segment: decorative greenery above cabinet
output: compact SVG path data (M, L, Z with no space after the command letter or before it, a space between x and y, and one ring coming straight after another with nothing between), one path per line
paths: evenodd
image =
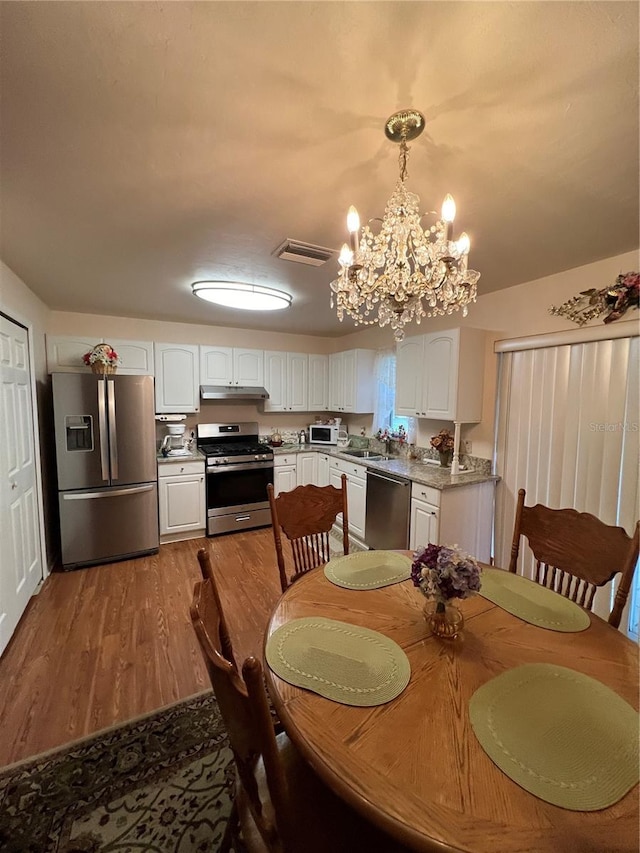
M407 338L397 345L396 384L396 414L402 416L427 418L437 420L470 423L481 422L482 416L485 342L486 331L463 327L456 329Z

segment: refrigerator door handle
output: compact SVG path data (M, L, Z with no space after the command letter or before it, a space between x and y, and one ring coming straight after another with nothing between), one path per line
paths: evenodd
M65 501L107 498L134 494L151 491L155 488L155 484L137 486L128 488L103 490L96 492L73 493L67 494L62 494L62 499Z
M108 417L109 427L109 448L111 475L112 480L118 479L118 457L117 442L115 400L115 384L113 380L107 380Z
M99 379L97 383L98 401L98 407L100 450L100 457L102 478L105 482L109 480L109 466L108 449L107 426L105 398L105 379Z

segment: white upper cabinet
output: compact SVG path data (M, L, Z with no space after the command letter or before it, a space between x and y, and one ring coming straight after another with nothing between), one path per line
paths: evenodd
M275 351L265 351L264 356L265 372L264 383L269 396L264 405L265 412L304 412L309 411L308 398L308 355L304 353L295 353Z
M198 412L200 408L200 374L199 349L198 345L155 343L154 354L156 374L155 389L156 413L179 413Z
M200 349L200 384L207 385L239 386L260 387L264 385L264 352L260 350L238 348L206 346L202 345Z
M308 358L309 366L308 399L308 410L312 412L317 411L328 411L329 368L329 356L320 354L309 354Z
M375 354L373 350L355 349L329 355L329 410L350 413L363 413L372 412L374 408L374 362Z
M398 345L396 373L396 414L404 416L414 416L432 419L468 423L480 422L482 415L485 339L485 331L462 327L444 332L438 332L407 339Z
M47 364L49 373L56 372L86 372L87 368L83 361L83 355L90 350L98 343L103 343L102 339L91 338L54 336L46 335Z
M118 366L118 373L130 375L154 375L154 356L153 343L148 341L134 341L115 339L110 339L106 342L110 344L117 353L120 358L121 362Z
M153 343L149 341L140 341L109 338L86 338L66 336L47 336L47 354L48 372L85 372L89 369L83 362L83 355L92 350L95 345L101 343L107 343L117 352L121 362L117 365L118 373L128 375L154 375L154 362Z

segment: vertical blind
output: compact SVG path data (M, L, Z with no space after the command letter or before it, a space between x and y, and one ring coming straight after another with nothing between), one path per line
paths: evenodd
M639 428L640 414L640 340L637 336L499 353L498 406L496 445L496 471L502 477L497 496L495 553L497 565L508 567L518 489L526 488L526 505L541 503L554 508L573 507L579 511L592 513L606 523L621 526L631 535L638 517ZM614 590L612 583L596 593L593 611L606 618L610 612ZM533 560L524 558L522 547L518 571L532 576ZM637 634L637 605L631 617L631 632ZM620 627L627 627L629 605ZM638 603L640 598L636 589L633 598Z

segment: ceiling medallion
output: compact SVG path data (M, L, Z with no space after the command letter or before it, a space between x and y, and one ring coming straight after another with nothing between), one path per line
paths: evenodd
M454 199L449 194L443 201L441 219L423 231L421 221L425 215L419 213L419 197L408 191L405 185L409 149L406 143L422 134L425 124L425 117L416 110L404 110L392 115L385 124L385 136L400 146L399 163L400 174L394 191L386 206L379 230L374 234L368 223L361 228L357 209L350 207L347 218L350 241L342 246L339 259L340 271L337 278L331 282L331 308L336 307L339 321L347 314L355 320L356 325L391 325L396 342L404 339L405 325L414 320L419 324L422 317L450 314L460 309L466 317L468 304L476 301L479 273L467 268L470 243L468 235L464 232L454 241L452 233L456 209Z
M192 284L193 294L204 300L226 307L246 310L263 311L278 310L289 307L292 302L292 295L279 290L258 285L226 281L199 281Z

